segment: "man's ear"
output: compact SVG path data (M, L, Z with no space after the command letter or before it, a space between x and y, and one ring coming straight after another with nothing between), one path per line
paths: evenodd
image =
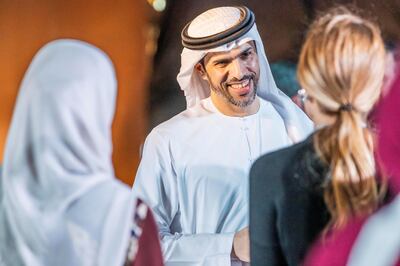
M194 67L197 72L199 73L200 77L204 80L208 80L208 77L207 77L205 69L202 63L200 62L199 62L194 66L196 67Z

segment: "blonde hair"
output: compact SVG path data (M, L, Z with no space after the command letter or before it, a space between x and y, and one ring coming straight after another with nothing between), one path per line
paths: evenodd
M361 215L372 212L378 205L380 197L379 189L376 180L376 175L372 133L368 127L366 121L367 115L379 97L385 70L385 51L379 28L374 23L351 12L346 8L340 7L331 10L317 20L311 25L300 55L298 71L298 78L301 85L317 102L322 112L336 117L334 124L325 127L315 133L313 142L318 155L323 161L329 165L329 177L324 188L324 198L332 219L328 226L341 227L353 216Z

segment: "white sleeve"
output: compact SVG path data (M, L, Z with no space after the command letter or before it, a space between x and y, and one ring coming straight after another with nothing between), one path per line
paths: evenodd
M158 226L163 250L164 259L167 266L193 266L202 265L225 266L231 265L231 253L234 233L212 234L183 234L180 232L171 232L171 227L172 221L176 225L178 219L174 219L179 211L179 203L177 187L177 177L174 169L170 146L163 136L154 129L148 136L144 145L143 154L134 183L132 191L135 196L141 198L152 210Z

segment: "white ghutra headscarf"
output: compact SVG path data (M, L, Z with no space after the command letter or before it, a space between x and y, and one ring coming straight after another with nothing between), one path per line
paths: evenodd
M115 179L111 157L112 153L111 126L114 114L117 87L113 66L107 55L95 47L83 42L72 40L58 40L47 44L36 54L25 75L18 96L6 144L0 190L0 265L102 265L106 266L123 264L127 249L134 204L131 199L130 189Z
M202 79L194 67L207 53L216 52L228 51L245 43L251 41L255 42L259 59L260 69L260 76L258 84L258 95L272 104L282 118L286 127L289 136L294 143L305 138L313 129L312 123L302 110L295 105L291 99L278 89L273 78L261 38L257 30L255 23L250 30L236 40L218 47L206 50L195 50L184 48L181 55L181 66L180 71L177 77L178 82L185 95L188 109L211 94L208 82ZM188 34L197 38L204 36L211 36L228 29L237 23L240 17L240 11L235 7L220 7L206 11L194 19L191 23L188 29Z

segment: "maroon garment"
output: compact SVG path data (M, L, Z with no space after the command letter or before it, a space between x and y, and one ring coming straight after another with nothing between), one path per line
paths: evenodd
M320 238L311 249L309 253L304 262L304 266L318 266L322 265L327 266L333 266L346 265L351 249L361 229L365 219L359 219L352 222L352 224L346 227L339 231L332 232L325 237L327 238Z
M160 243L157 226L152 213L150 209L148 209L146 217L143 222L142 234L140 235L138 243L138 250L135 258L131 266L160 266L164 265L162 255Z
M382 101L379 107L379 113L377 114L378 142L377 150L379 162L383 173L390 177L389 184L391 188L396 194L400 192L400 122L400 72L398 72L397 76L387 96Z
M355 219L344 228L328 235L325 239L320 238L313 246L310 250L304 262L304 266L343 266L347 264L353 246L362 227L367 220L366 218L359 219ZM400 266L400 257L397 262L394 266Z
M130 245L128 250L127 259L125 266L162 266L164 265L160 242L157 226L151 210L142 200L138 199L134 215L134 219L131 232Z
M378 132L377 156L380 169L382 173L389 177L389 183L390 191L396 195L400 195L400 73L399 71L391 89L388 94L381 102L378 107L377 111L374 115L376 119L376 124ZM334 232L327 236L325 240L319 239L311 249L304 262L304 266L318 266L322 265L327 266L346 265L355 242L363 226L368 221L368 217L361 219L356 219L350 222L347 226L340 230ZM395 265L400 266L400 255ZM397 235L400 232L392 232Z

